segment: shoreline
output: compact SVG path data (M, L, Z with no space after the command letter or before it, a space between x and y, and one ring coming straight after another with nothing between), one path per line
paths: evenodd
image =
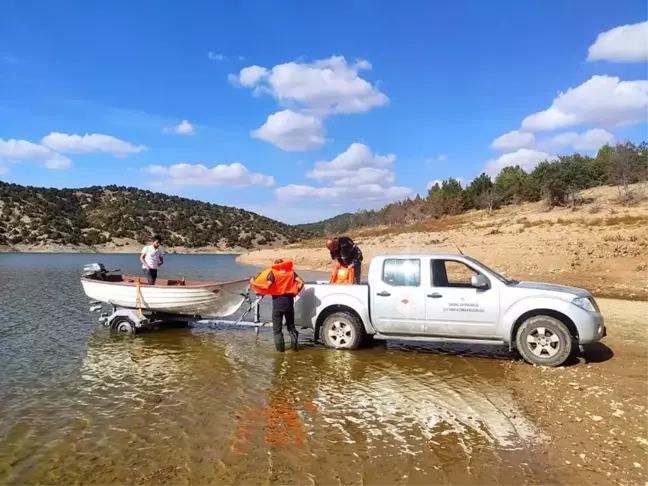
M88 246L66 245L18 245L12 246L0 245L0 254L5 253L22 253L45 254L131 254L136 255L140 253L142 247L128 246L121 247L109 246L100 246L92 247ZM239 250L223 250L212 247L191 248L179 247L166 247L162 246L165 255L173 254L186 255L196 255L200 254L219 255L241 255L247 251L243 249Z

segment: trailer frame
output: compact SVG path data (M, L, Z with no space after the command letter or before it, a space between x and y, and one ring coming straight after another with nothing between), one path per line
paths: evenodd
M248 294L245 299L249 306L236 320L214 319L197 315L173 314L158 312L146 309L138 309L121 307L114 304L95 301L91 302L90 312L99 313L98 321L112 331L117 333L133 335L142 330L166 323L175 322L190 324L199 322L214 325L229 325L254 327L257 336L261 327L265 327L272 323L260 321L260 305L264 295L257 295L253 300ZM243 319L252 311L254 320L248 321ZM104 313L104 305L110 305L110 311Z

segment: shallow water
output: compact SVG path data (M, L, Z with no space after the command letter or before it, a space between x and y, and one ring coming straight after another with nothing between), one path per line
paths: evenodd
M331 351L312 344L312 332L300 331L301 351L276 354L270 333L263 329L257 337L252 329L202 324L187 328L165 329L130 337L111 335L90 313L78 279L83 264L99 260L109 268L120 268L125 272L138 272L137 255L68 255L0 254L0 484L27 484L485 484L558 483L543 460L544 437L519 411L503 377L506 354L395 344L350 352ZM256 269L235 265L233 256L169 255L164 273L207 279L241 278L253 274Z

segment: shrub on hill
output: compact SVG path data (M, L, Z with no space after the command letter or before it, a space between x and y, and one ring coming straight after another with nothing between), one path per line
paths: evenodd
M191 247L214 246L225 248L243 247L248 248L299 241L312 235L309 231L272 220L244 210L186 199L154 192L119 186L93 187L78 189L53 189L30 187L0 182L0 244L35 244L42 243L94 245L111 242L119 238L130 238L143 243L156 233L162 236L165 246L182 246Z

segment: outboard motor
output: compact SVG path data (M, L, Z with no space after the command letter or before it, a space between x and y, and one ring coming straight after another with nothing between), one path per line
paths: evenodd
M83 271L83 277L90 277L95 278L99 280L105 280L107 272L103 264L101 263L91 263L93 264L88 264L84 266Z

